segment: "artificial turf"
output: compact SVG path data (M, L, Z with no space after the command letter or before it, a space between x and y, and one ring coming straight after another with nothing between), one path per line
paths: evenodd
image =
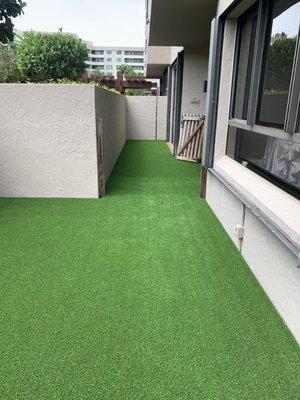
M128 142L111 177L107 195L104 199L86 200L60 199L0 199L0 233L1 255L0 286L0 399L80 399L123 400L265 399L299 399L300 353L296 343L205 201L198 197L199 165L174 160L164 142Z

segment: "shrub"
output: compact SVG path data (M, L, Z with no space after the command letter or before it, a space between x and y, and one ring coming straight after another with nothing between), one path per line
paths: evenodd
M144 96L145 94L145 90L143 89L135 89L131 88L133 89L127 89L125 90L125 94L129 96Z
M17 66L17 56L16 51L14 47L10 45L4 45L0 43L0 81L1 83L10 82L14 82L19 81L19 72Z
M85 44L81 40L77 39L70 35L61 33L44 33L31 31L25 33L21 42L18 47L18 65L20 72L24 79L33 82L46 82L50 80L68 79L73 80L81 77L85 69L85 62L88 58L88 51Z

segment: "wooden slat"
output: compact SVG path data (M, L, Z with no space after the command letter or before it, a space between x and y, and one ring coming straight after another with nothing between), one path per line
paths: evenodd
M199 115L201 114L193 114L185 113L187 114L182 114L180 134L177 155L177 159L198 162L201 158L202 147L203 137L203 132L204 118Z

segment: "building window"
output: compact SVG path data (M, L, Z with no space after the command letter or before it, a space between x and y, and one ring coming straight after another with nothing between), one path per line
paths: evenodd
M247 119L247 114L248 104L250 84L253 62L253 56L256 32L258 11L258 6L256 5L240 17L237 22L237 42L236 47L237 51L236 58L236 79L234 91L233 108L233 114L235 118Z
M260 0L237 19L237 33L233 83L227 140L226 154L230 157L293 194L300 190L300 143L299 120L299 89L300 63L299 26L300 2L295 0Z
M118 58L115 60L119 63L123 62L122 61L122 58Z
M112 62L112 58L107 58L107 62Z
M96 62L104 62L104 58L97 58L93 57L92 59L91 57L91 61Z
M104 53L104 51L102 50L92 50L92 54L99 55L103 55Z
M265 52L265 60L264 69L261 78L261 83L257 119L258 124L283 128L284 124L292 73L299 24L300 6L299 2L291 5L292 1L286 1L286 5L281 1L274 1L270 31L270 35L267 40Z
M107 54L111 55L112 53L112 51L111 50L107 50L106 53Z
M124 51L125 55L144 55L144 52L142 51L125 51L125 53Z
M113 66L111 65L107 65L104 67L108 70L112 70L113 68Z
M142 58L126 58L124 59L125 63L144 63L144 59Z
M117 50L116 53L117 55L121 55L122 54L122 50Z
M134 70L141 71L145 70L144 69L144 67L142 66L134 65L132 66Z

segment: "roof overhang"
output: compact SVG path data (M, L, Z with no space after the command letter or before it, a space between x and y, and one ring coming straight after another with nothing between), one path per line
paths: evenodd
M148 29L148 46L170 46L203 45L209 43L211 21L216 14L217 4L218 0L151 0L149 14L150 19Z
M165 69L171 64L172 60L172 48L168 46L167 47L157 46L148 46L146 49L146 56L147 60L146 75L149 78L158 78L162 77Z

